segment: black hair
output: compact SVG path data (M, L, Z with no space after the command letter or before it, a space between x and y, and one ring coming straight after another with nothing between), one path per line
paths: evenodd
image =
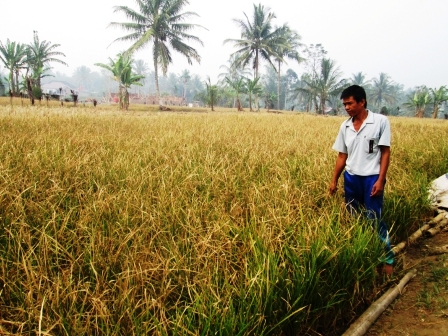
M362 87L358 85L352 85L343 90L341 94L340 99L346 99L350 97L353 97L356 102L359 103L363 98L365 101L364 108L367 108L367 102L366 93L363 87Z

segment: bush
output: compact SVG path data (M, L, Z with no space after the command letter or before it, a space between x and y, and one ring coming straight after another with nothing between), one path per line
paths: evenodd
M35 99L41 99L42 97L42 92L41 88L37 87L33 87L32 90L33 95Z

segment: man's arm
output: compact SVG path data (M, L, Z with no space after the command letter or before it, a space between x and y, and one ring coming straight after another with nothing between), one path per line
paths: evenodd
M383 192L386 179L386 176L390 161L390 147L388 146L379 146L381 152L380 169L379 177L377 181L373 186L372 188L371 195L372 197L381 195Z
M346 153L339 152L338 154L332 180L330 184L330 188L329 190L331 195L333 195L337 190L338 180L341 174L345 167L348 154Z

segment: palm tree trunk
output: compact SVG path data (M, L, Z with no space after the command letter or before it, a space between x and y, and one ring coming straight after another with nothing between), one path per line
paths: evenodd
M320 101L321 107L321 114L323 115L325 112L325 101L326 101L325 97L321 97L321 103Z
M434 106L433 113L432 117L435 119L437 118L438 114L439 107L438 104L434 103Z
M254 79L258 77L258 49L256 49L255 60L255 70L254 68L255 72L255 77Z
M125 105L126 111L128 111L129 105L129 94L126 88L124 89L125 91Z
M258 53L258 49L256 49L255 64L255 76L254 81L256 77L257 79L258 77L258 64L259 66L258 59L259 61ZM257 109L257 111L259 111L258 102L258 96L256 93L254 96L254 103ZM252 107L251 106L250 111L252 111Z
M418 107L416 113L416 117L421 118L423 117L423 109L420 107Z
M31 102L31 105L35 106L34 105L34 98L32 90L31 82L30 78L27 77L26 80L26 84L29 98Z
M162 105L160 99L160 94L158 76L158 69L157 54L158 42L156 41L155 40L154 45L154 68L156 93L156 97L159 105Z
M281 63L279 59L278 64L278 75L277 92L277 109L280 110L280 88L281 70Z
M10 89L13 94L17 91L16 90L14 82L14 73L12 69L10 72Z
M15 80L16 84L16 89L15 91L17 95L20 90L19 87L19 82L18 78L19 74L19 70L17 68L16 71L16 82Z

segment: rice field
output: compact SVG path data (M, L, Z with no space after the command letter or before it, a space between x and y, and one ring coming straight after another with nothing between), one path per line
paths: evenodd
M300 113L282 114L191 111L174 113L160 112L149 106L132 106L128 114L108 106L45 106L8 106L9 98L0 102L0 334L77 335L257 335L339 334L375 295L374 289L379 280L375 269L381 262L383 249L369 223L346 214L342 193L330 198L327 192L336 157L331 147L343 117L322 117ZM431 216L425 190L430 181L448 171L448 122L441 120L419 120L412 118L390 118L393 132L392 158L386 188L385 218L392 230L392 241L397 244Z

